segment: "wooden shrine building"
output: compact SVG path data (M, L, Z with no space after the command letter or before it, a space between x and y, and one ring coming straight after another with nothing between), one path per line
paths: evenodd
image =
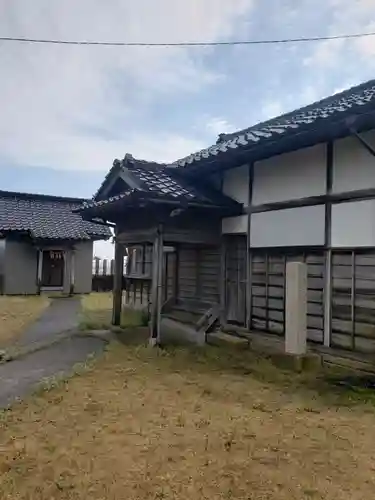
M222 326L235 325L243 329L261 331L283 337L286 329L286 269L291 261L305 262L307 269L307 341L329 348L345 349L374 356L375 346L375 80L371 80L297 110L230 134L222 134L214 145L167 165L138 161L128 155L121 161L116 161L93 200L81 206L80 213L86 219L108 221L116 224L116 248L117 276L121 275L123 247L128 247L130 259L124 301L138 307L150 307L152 334L156 342L160 339L161 325L170 318L189 325L201 343L215 323ZM114 321L118 323L121 306L121 284L116 279Z
M87 219L110 221L116 225L115 274L113 323L120 324L122 297L121 283L123 254L125 247L130 249L126 285L126 303L136 306L150 309L151 327L151 338L158 343L161 336L161 313L171 310L196 319L197 342L203 343L207 329L218 319L220 311L220 272L221 223L222 217L232 217L242 213L242 205L202 180L198 182L186 179L175 167L138 160L127 154L123 161L115 161L92 203L86 203L81 211Z

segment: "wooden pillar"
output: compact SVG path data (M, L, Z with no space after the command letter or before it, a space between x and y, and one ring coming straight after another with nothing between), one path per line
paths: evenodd
M164 254L163 250L164 246L163 235L163 228L161 224L159 227L159 238L158 245L159 243L158 260L158 296L157 307L156 342L159 345L161 342L161 315L163 303L163 268Z
M175 257L174 272L174 276L173 291L175 303L178 303L179 295L179 281L180 261L180 246L177 244L175 247Z
M160 236L158 230L153 244L152 263L152 271L151 294L151 304L150 327L150 345L156 345L157 341L157 320L158 298L158 273L159 251L159 242Z
M227 271L226 267L227 251L227 241L225 237L226 236L222 236L221 242L220 255L220 322L222 326L226 323L227 315Z
M124 256L124 246L117 241L117 232L116 230L115 243L115 265L113 287L113 302L112 325L119 326L121 322L122 300L122 288L123 278Z
M332 216L332 202L326 200L325 205L325 258L324 281L324 288L323 292L324 300L324 329L323 338L325 346L329 347L331 343L332 319L332 246L331 238ZM332 193L333 177L333 172L334 150L333 145L330 141L327 145L326 182L326 195L328 196Z
M254 172L254 165L255 164L251 163L248 170L249 174L248 194L247 227L247 232L246 265L246 327L249 331L251 329L252 321L252 305L253 301L252 294L252 263L251 240L251 211L253 194Z

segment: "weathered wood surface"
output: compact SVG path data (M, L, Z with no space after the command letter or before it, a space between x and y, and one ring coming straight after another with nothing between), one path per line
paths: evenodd
M226 243L226 294L226 320L238 323L244 326L246 319L246 301L247 249L247 237L242 235L240 236L231 236L227 238Z
M308 300L307 315L308 339L317 342L323 342L324 318L323 292L324 286L324 253L318 254L291 254L280 252L281 253L252 252L251 299L251 328L271 332L284 336L285 324L285 267L288 260L306 262L308 270L308 289L307 296Z
M360 252L357 250L344 252L334 251L332 258L332 346L363 352L375 353L375 251Z

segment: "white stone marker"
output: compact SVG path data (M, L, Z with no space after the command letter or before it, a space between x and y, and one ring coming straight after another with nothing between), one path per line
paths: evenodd
M285 349L286 353L294 355L302 355L306 353L307 345L306 346L307 332L307 264L300 262L288 262L286 266L286 293L285 322Z

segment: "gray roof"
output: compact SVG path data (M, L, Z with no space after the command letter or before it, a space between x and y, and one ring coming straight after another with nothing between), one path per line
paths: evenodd
M105 239L110 237L111 233L108 227L83 220L80 215L71 211L81 206L87 200L75 198L68 198L26 193L0 191L0 232L5 233L26 233L31 237L35 239L58 240L80 240Z
M122 161L115 161L113 166L106 176L93 201L84 203L85 208L97 207L131 197L146 200L154 200L209 207L228 207L239 208L239 204L219 191L207 185L202 181L198 183L184 177L173 167L158 163L135 159L127 153ZM118 178L123 180L122 188L119 192L113 193L111 197L106 198L104 195L106 186Z
M362 115L366 113L375 111L375 79L319 101L313 104L231 134L222 134L216 144L177 161L172 164L176 167L188 167L193 164L195 165L204 164L206 160L212 160L226 157L232 153L251 150L252 152L287 136L296 136L302 132L311 132L322 126L334 128L337 122L350 116Z

